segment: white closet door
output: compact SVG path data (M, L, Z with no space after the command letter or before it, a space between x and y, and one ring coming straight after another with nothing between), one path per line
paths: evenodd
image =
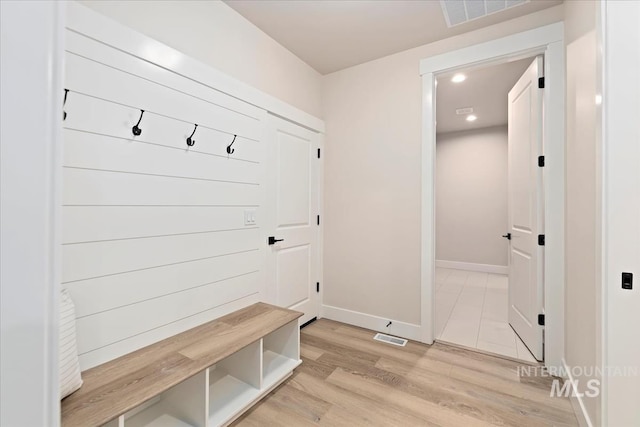
M538 360L543 360L543 328L538 325L537 316L543 312L543 285L541 249L538 245L538 234L542 233L540 208L541 204L541 173L537 165L537 157L541 151L542 133L542 90L538 88L538 74L542 67L542 57L537 57L510 91L508 97L508 163L509 231L511 235L509 257L509 323Z
M277 117L269 115L268 119L267 156L267 214L265 231L276 241L271 244L264 242L267 247L267 297L269 301L281 306L304 312L301 324L318 316L320 300L316 287L319 275L318 227L316 217L318 213L318 165L317 152L319 141L318 134Z

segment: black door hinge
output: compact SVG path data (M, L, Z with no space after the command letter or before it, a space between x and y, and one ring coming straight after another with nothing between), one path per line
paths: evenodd
M320 284L318 281L316 284L316 292L318 292L319 294L320 290Z
M544 234L540 234L539 236L538 234L538 245L541 246L545 246L545 236Z
M321 150L319 147L317 150L317 158L320 159L321 157Z
M538 166L540 167L544 167L545 165L545 156L539 156L538 159Z
M543 314L539 314L538 317L538 325L543 326L545 325L545 315Z
M319 227L320 223L320 215L317 215L317 224Z
M538 87L541 88L545 88L545 79L544 77L540 77L539 79L538 77Z

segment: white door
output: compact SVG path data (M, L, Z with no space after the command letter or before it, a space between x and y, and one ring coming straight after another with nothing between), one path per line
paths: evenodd
M542 90L538 86L538 79L542 70L542 57L537 57L510 91L508 97L508 190L509 230L511 237L509 251L509 307L508 314L509 322L515 331L538 360L543 360L543 327L538 325L538 314L543 314L543 302L542 247L538 243L538 235L542 233L542 168L538 168L538 156L542 154Z
M316 287L319 275L318 224L318 160L319 135L314 132L274 116L268 115L267 162L267 216L266 230L268 234L264 244L267 245L267 300L277 305L304 312L301 325L319 315L319 294ZM268 238L273 238L276 242L268 242Z

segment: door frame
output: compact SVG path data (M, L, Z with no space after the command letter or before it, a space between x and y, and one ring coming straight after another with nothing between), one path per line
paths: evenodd
M1 112L2 130L0 208L2 236L0 294L0 346L1 354L0 375L2 379L0 425L45 425L55 427L60 423L60 389L58 365L59 345L59 286L61 275L62 149L63 59L65 44L64 35L66 2L1 2L2 34L2 108ZM21 143L27 134L29 144Z
M629 96L640 88L636 78L640 70L640 60L637 55L640 46L637 18L640 14L639 2L603 1L596 7L597 65L596 93L601 96L600 102L596 102L597 179L599 216L597 250L596 255L598 280L602 283L596 299L598 310L597 324L598 330L596 366L606 372L607 367L622 369L639 366L640 344L630 325L636 324L640 316L637 310L639 262L640 237L636 212L640 211L640 198L633 183L640 183L640 172L636 166L640 155L637 143L640 133L637 122L640 106L637 97ZM581 402L577 402L584 417L599 425L632 425L638 418L638 410L633 397L640 381L640 376L616 374L601 375L601 404L595 414L588 414ZM621 286L621 272L634 272L633 290L624 290Z
M564 24L559 22L534 29L423 59L420 63L420 72L422 79L422 140L421 289L421 341L430 345L434 341L435 317L435 160L436 137L435 117L435 80L437 75L455 70L488 64L496 64L538 55L544 55L545 86L543 96L543 142L545 159L544 200L545 209L544 218L546 239L544 254L545 366L560 368L564 354L564 216L565 190L565 97Z

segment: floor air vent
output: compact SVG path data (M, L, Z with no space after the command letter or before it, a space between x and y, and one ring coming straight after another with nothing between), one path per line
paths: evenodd
M375 340L379 341L398 346L406 346L407 342L407 340L379 333L378 333L374 336L374 340Z

